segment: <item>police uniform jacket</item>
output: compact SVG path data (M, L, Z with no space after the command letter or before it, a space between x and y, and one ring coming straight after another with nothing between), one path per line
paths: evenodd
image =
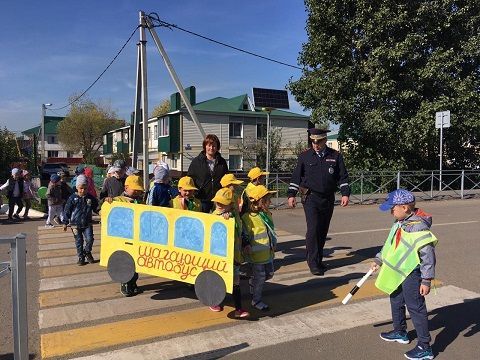
M300 187L308 188L312 192L318 195L328 197L333 195L338 187L340 189L342 196L350 196L350 188L348 182L348 173L346 169L342 155L337 151L326 146L323 152L323 156L320 156L311 148L305 151L299 155L297 165L292 175L288 190L288 197L295 197Z

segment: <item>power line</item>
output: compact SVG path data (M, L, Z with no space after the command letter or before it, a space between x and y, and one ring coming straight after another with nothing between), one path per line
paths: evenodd
M62 107L58 108L48 109L51 110L61 110L70 106L77 101L90 90L110 67L120 54L134 35L139 27L141 26L139 25L135 27L135 28L128 39L126 41L114 57L107 66L102 72L89 87L73 100L68 104Z
M213 39L194 32L188 30L180 27L174 24L171 24L159 19L159 15L157 13L153 12L147 16L156 24L154 27L166 27L170 29L174 28L198 37L202 38L209 41L232 49L263 59L269 61L296 69L303 70L301 67L296 66L261 55L239 48Z

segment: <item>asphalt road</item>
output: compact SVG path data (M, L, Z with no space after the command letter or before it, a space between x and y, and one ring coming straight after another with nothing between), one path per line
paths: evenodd
M480 278L478 274L478 259L480 252L480 244L478 237L480 230L479 213L480 199L435 201L419 203L420 207L433 214L434 225L432 229L439 239L437 250L437 277L446 285L452 285L475 292L480 294ZM338 359L348 358L355 359L368 359L384 357L403 358L402 353L410 348L396 344L389 344L388 348L378 337L378 333L389 329L390 323L385 323L362 326L316 337L287 342L254 350L223 355L233 359L316 359L320 357ZM480 339L479 333L480 300L476 300L436 310L430 316L434 350L438 353L438 359L472 359L479 358L478 344ZM382 244L392 221L391 214L379 212L376 205L355 205L344 208L336 207L332 221L327 246L354 251L363 256L374 256ZM27 233L27 271L29 326L29 347L32 358L39 358L38 302L39 272L36 256L38 247L37 236L37 227L44 224L42 220L13 224L5 224L3 214L0 226L0 235L5 236L23 232ZM10 279L4 276L0 281L0 360L12 359L12 345ZM305 221L302 209L274 211L274 220L277 226L296 234L305 234ZM7 247L3 246L0 249L0 262L9 259ZM335 266L335 260L330 260L331 265Z

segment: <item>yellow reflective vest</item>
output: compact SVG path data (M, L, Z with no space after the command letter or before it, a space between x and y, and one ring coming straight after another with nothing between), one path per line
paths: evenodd
M376 287L385 293L390 294L396 290L403 282L410 273L420 264L420 260L418 252L420 248L428 244L436 245L438 241L436 237L429 230L413 232L405 232L398 224L394 224L384 245L381 251L382 266L375 283ZM395 249L395 236L397 231L401 232L400 242Z
M171 207L175 209L189 210L198 212L201 211L201 204L199 200L195 198L191 199L189 199L189 203L188 208L184 208L184 202L182 197L178 196L171 200Z
M251 248L251 252L249 255L245 255L248 262L259 264L269 263L274 257L273 245L268 233L267 227L263 221L257 213L246 212L242 217L242 220L245 231L249 236ZM270 214L267 215L271 218Z

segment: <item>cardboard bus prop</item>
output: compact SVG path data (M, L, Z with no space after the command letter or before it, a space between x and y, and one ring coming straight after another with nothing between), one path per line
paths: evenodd
M224 300L226 292L233 293L234 219L225 220L220 216L185 210L121 202L103 203L101 214L101 239L100 266L106 266L112 281L124 283L130 280L135 272L161 277L186 283L194 284L197 297L204 304L208 306L218 305Z

